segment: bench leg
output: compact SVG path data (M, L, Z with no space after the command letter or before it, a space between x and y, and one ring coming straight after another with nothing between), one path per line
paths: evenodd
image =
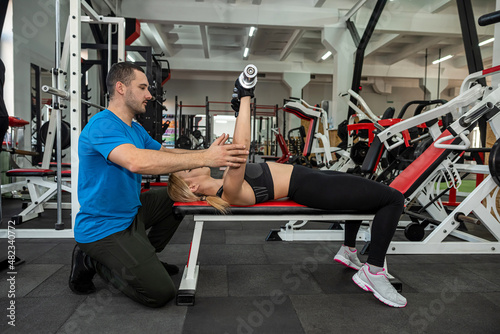
M190 306L194 305L195 301L195 295L197 282L199 271L199 266L197 262L203 227L203 221L196 221L187 264L184 270L183 276L177 294L176 300L176 304L180 306Z

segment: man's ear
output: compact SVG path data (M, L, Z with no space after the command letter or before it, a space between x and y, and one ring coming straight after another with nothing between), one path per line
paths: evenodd
M122 95L124 94L124 90L125 86L121 81L117 81L115 85L115 92L120 93L118 94Z
M189 186L189 188L192 193L196 193L199 188L199 184L191 183Z

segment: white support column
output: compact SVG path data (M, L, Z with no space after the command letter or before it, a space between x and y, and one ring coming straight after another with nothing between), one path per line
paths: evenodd
M71 136L71 184L72 188L71 199L71 207L72 227L74 230L75 219L80 207L78 200L77 188L78 182L78 169L79 165L78 148L78 141L81 130L81 8L80 1L70 1L70 8L69 23L70 31L70 50L69 54L70 60L69 76L70 110Z
M285 72L283 75L283 81L287 86L290 90L290 97L302 98L302 91L303 87L309 83L310 79L310 72Z
M437 78L427 78L426 82L424 87L424 80L420 78L420 86L424 92L427 100L438 99L438 94L440 98L443 91L448 88L449 81L448 79L444 79L442 78L438 80ZM439 95L438 92L438 83L439 85Z
M333 54L334 58L333 62L334 70L332 89L332 101L330 114L333 118L334 128L337 128L338 124L347 119L348 109L348 105L339 95L346 92L351 88L354 66L354 54L356 50L350 34L346 26L345 22L340 22L334 25L324 27L322 34L322 44Z
M310 80L310 72L285 72L283 75L283 81L290 90L290 97L302 98L302 90L307 84ZM293 128L300 126L300 119L297 117L289 113L284 113L287 118L288 129Z

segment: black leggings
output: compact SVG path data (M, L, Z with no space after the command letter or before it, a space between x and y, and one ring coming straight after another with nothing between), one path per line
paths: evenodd
M315 170L301 166L294 166L291 177L289 189L289 198L298 203L309 207L328 210L351 211L358 213L375 213L372 225L370 249L367 263L377 266L383 266L386 253L397 226L404 207L404 196L399 191L377 182L349 174L332 171ZM345 246L355 247L356 238L361 222L357 220L345 223Z

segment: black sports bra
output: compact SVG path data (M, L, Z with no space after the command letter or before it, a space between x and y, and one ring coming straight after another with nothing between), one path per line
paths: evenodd
M269 167L266 163L252 163L246 165L244 180L247 181L252 188L254 192L256 203L261 203L270 200L274 199L274 186L272 176ZM221 186L217 192L216 196L221 197L223 192L223 187Z

